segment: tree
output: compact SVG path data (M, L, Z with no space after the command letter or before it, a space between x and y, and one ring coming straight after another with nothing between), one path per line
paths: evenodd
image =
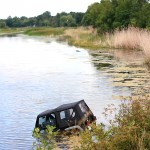
M37 16L36 19L36 25L39 26L49 26L50 25L51 13L48 11L47 11L42 14Z
M79 26L81 25L83 16L84 16L84 13L79 12L75 13L77 12L71 12L68 14L72 15L72 16L75 20L76 25Z
M9 16L6 20L6 25L9 27L13 27L13 21L11 16Z
M7 26L6 27L6 22L4 20L0 20L0 28L6 28Z
M111 31L115 28L113 28L114 16L114 12L115 14L112 3L110 0L104 0L102 1L101 2L99 9L100 7L100 13L99 13L97 18L96 21L95 26L99 28L100 30L100 32L104 32Z
M83 18L82 23L83 25L88 26L90 25L95 26L95 24L97 19L98 13L99 15L101 10L100 9L100 4L99 3L95 3L91 5L90 5L87 10Z
M82 20L82 24L87 26L91 25L94 27L98 28L100 32L110 32L116 29L117 28L121 29L122 28L126 28L129 26L134 26L138 27L145 28L150 26L150 0L101 0L100 3L94 3L88 7L88 8Z
M68 27L75 26L76 26L75 19L71 16L73 15L69 15L65 16L61 16L60 19L60 26Z

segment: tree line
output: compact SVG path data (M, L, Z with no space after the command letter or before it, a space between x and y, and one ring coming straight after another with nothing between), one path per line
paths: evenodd
M143 28L150 28L150 0L102 0L98 3L94 3L90 5L85 13L78 12L74 12L66 13L67 12L57 13L57 15L53 17L49 11L47 11L42 14L35 17L32 17L28 18L23 16L19 18L20 17L13 17L13 19L10 15L7 19L1 19L0 22L0 28L11 27L27 27L32 26L41 27L45 26L56 27L66 27L87 26L92 26L99 29L99 31L108 32L110 32L117 28L122 29L120 28L125 28L129 26L133 26Z
M47 11L42 14L35 17L32 17L28 18L24 16L20 17L13 17L13 19L10 15L7 19L1 19L0 22L0 28L4 28L8 27L12 28L13 27L42 27L46 26L55 27L71 27L80 26L81 24L82 19L84 15L84 13L80 12L73 12L67 13L65 12L59 13L58 12L56 16L52 16L50 12L48 11Z

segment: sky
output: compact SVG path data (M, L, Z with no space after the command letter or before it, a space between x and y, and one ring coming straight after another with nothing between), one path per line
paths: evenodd
M28 17L32 17L37 16L47 11L51 12L51 15L55 15L58 13L62 12L66 12L68 13L72 11L73 12L84 12L87 10L88 6L95 2L100 2L100 0L0 0L0 17L1 19L5 19L9 16L13 17L17 16L18 17L24 16Z

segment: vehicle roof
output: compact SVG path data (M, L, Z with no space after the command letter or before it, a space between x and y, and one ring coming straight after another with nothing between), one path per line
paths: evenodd
M39 117L49 114L56 112L63 111L63 110L75 107L76 105L83 101L84 103L84 100L81 100L76 102L65 104L63 104L53 109L50 109L43 112L38 115L38 117Z

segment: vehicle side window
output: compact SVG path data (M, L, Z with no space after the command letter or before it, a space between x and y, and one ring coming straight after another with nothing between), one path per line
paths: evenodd
M54 114L50 114L50 116L48 116L49 125L54 126L56 125L56 121L55 116Z
M41 125L46 122L46 116L43 116L39 118L39 125Z
M65 113L66 112L62 111L60 113L60 118L63 119L65 118Z
M51 114L47 116L43 116L39 118L39 125L43 127L48 126L46 125L55 126L56 124L55 115L53 114Z
M60 112L60 118L63 119L67 119L65 120L72 119L74 116L75 118L75 113L73 109L71 108L72 109L68 109Z
M87 106L84 102L81 102L79 105L80 108L83 113L85 113L89 110Z

